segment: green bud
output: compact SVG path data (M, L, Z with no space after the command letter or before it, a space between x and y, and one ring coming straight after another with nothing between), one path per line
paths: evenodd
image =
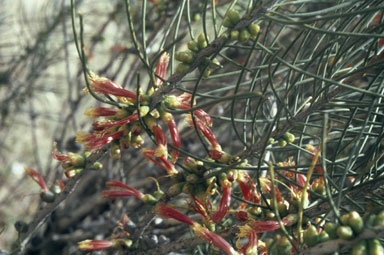
M195 13L193 17L193 21L195 22L199 21L201 17L199 13Z
M349 214L345 214L341 216L341 223L344 225L348 225L349 218Z
M221 68L224 66L222 66L217 58L214 58L210 63L209 67L215 69Z
M193 52L198 52L199 50L198 43L196 41L192 40L188 42L188 49L192 51Z
M268 144L273 144L275 141L275 139L271 137L271 138L268 139Z
M240 38L239 37L240 34L238 30L232 30L230 34L230 38L232 41L236 41Z
M199 180L200 178L195 174L190 174L186 176L186 181L189 183L196 184Z
M257 35L258 35L260 30L260 26L256 24L252 24L248 26L248 29L253 39L256 39Z
M42 191L40 194L40 198L45 202L50 203L54 202L55 198L55 194L52 192L48 190L46 191Z
M337 229L337 233L338 237L345 240L349 240L349 239L353 238L353 231L351 227L347 226L339 226Z
M194 55L192 51L182 51L180 52L176 52L175 57L175 59L184 63L191 64L189 63L193 63L194 59Z
M279 146L282 148L286 146L287 145L287 141L283 139L279 139L278 142L279 142Z
M232 24L236 24L240 21L241 17L239 12L237 10L233 9L229 9L227 13L226 14L226 18L227 16Z
M364 227L364 223L362 218L361 217L358 212L354 211L352 211L349 213L348 224L353 230L356 234L357 234L361 233Z
M288 132L286 132L283 136L283 137L287 142L292 143L294 142L295 138L295 137L292 133Z
M185 182L180 182L175 184L170 187L169 188L167 193L171 196L176 196L180 194L183 190L183 188L185 184Z
M367 242L366 240L362 240L360 241L356 244L353 246L352 251L352 255L368 255L368 247Z
M319 235L315 226L313 225L311 225L304 231L303 236L304 241L309 247L313 246L317 244L319 240Z
M226 16L226 18L225 16L222 22L222 24L224 27L231 28L232 28L236 25L234 24L233 24L229 18L229 17Z
M181 63L177 65L176 70L177 73L182 74L187 73L190 67L188 64Z
M98 171L102 170L103 166L100 162L95 162L90 168L90 170Z
M329 240L330 238L329 234L325 231L323 230L324 231L320 232L319 237L319 242L325 242Z
M211 72L212 71L207 68L204 72L203 76L204 78L208 78L210 76Z
M220 34L220 38L224 38L222 39L226 40L230 38L230 34L229 30L228 30L224 31L224 32Z
M153 196L150 194L145 194L143 200L144 203L149 204L154 204L158 202L158 199L157 199Z
M192 193L194 189L193 185L189 183L187 183L183 186L182 191L183 193L188 194L192 194Z
M384 253L384 249L382 245L378 239L371 239L367 241L369 242L368 243L369 255L383 255Z
M201 33L200 33L197 39L197 43L199 48L202 49L207 47L208 43L207 44L208 38L205 38L205 36L203 32Z
M384 224L384 211L381 211L376 217L373 223L374 228L376 226L383 226Z
M242 28L244 29L241 29L239 37L239 42L240 42L244 44L248 42L250 38L250 34L246 28Z
M324 230L327 232L331 239L336 239L337 237L337 226L336 224L331 222L327 222L324 226Z

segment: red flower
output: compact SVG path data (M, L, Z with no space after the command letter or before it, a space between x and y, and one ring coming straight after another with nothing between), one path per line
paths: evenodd
M217 234L212 232L191 219L187 216L176 210L170 207L160 203L156 207L156 211L158 215L164 218L171 218L184 223L188 224L195 233L198 236L219 248L229 255L239 255L227 241Z
M100 136L95 134L78 132L76 135L76 142L83 144L88 150L95 150L99 149L117 139L118 139L123 136L124 132L123 130L120 130L115 132L107 134L104 134Z
M32 179L34 181L40 186L43 192L49 191L48 190L46 183L40 174L36 171L30 168L25 168L25 171Z
M178 96L174 96L172 95L165 98L164 102L170 107L186 110L191 108L191 106L189 102L191 100L192 94L187 93L183 93L183 94ZM198 110L194 110L194 114L204 121L204 124L208 126L212 126L212 120L208 113L201 109L196 109Z
M154 157L155 157L155 151L151 149L147 148L144 148L142 151L143 155L153 162L161 167L165 170L166 170L169 175L171 176L177 174L178 172L173 164L169 161L163 157L158 157L158 159L162 162L157 161Z
M80 155L75 153L69 152L68 155L62 154L56 152L56 147L57 143L55 141L53 145L52 154L53 158L62 162L63 163L68 163L75 167L81 167L85 165L85 161L84 157Z
M120 120L114 121L108 121L110 120L102 121L98 121L93 123L93 129L97 131L100 131L105 129L108 128L116 126L122 126L128 124L137 120L138 118L138 114L134 114Z
M106 198L124 197L129 196L133 196L141 200L145 203L152 203L156 202L156 200L152 195L148 194L144 194L141 192L117 180L107 181L106 186L109 187L118 188L122 188L122 190L106 190L102 192L102 196Z
M279 222L277 221L272 220L264 221L255 221L257 220L250 222L250 226L255 232L256 233L261 233L273 231L280 228ZM290 226L296 223L297 221L297 215L290 214L282 219L282 224L285 226Z
M220 144L218 143L216 138L215 136L209 127L206 126L200 119L195 117L196 118L194 118L197 129L200 131L209 142L214 150L221 151L222 151ZM187 114L186 119L188 123L190 126L194 127L194 123L192 120L192 116L189 114Z
M205 205L201 200L194 196L192 196L192 199L194 203L193 205L191 202L188 203L189 205L193 210L201 215L202 215L204 222L207 226L209 226L213 223L210 217L209 216Z
M160 57L157 64L156 71L156 75L160 77L155 77L155 86L159 86L163 84L163 81L165 77L169 61L169 54L165 52L160 56Z
M244 200L249 201L256 204L260 203L260 194L257 190L255 185L252 179L246 171L240 171L239 169L238 174L237 181L240 185L240 188L242 192ZM245 203L241 203L240 208L242 209L244 208L249 204ZM248 183L245 181L248 180Z
M83 113L91 118L97 118L103 116L113 116L117 114L120 110L118 109L101 107L98 107L94 108L89 108Z
M85 240L78 243L78 248L81 250L97 250L109 248L114 246L115 243L113 241L101 240Z
M224 218L227 213L229 209L231 198L231 182L230 182L227 180L223 180L221 183L223 192L219 207L218 209L211 217L213 221L213 222L218 223Z
M99 77L95 75L88 77L91 82L91 86L94 91L100 93L102 93L108 95L112 95L114 96L127 98L133 100L131 101L136 101L136 93L133 92L122 88L119 85L112 81L106 78L100 77Z
M168 127L171 137L173 144L176 148L180 148L181 142L179 134L176 123L174 119L172 114L167 112L162 112L161 115L162 120L168 125ZM172 150L171 153L172 158L172 162L175 163L177 161L179 154L180 153L176 150Z
M241 231L237 234L238 240L236 243L237 248L240 249L241 254L246 255L257 255L258 243L258 239L257 234L252 228L247 225L243 225L245 226L239 226L239 230ZM241 247L240 248L241 245L240 238L244 238L245 236L248 240L249 241L247 243Z

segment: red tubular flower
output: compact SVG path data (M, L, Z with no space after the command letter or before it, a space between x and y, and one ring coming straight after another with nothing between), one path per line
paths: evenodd
M119 85L112 81L106 78L95 76L88 76L89 80L91 81L91 85L92 89L96 92L114 96L127 98L136 101L136 93L133 92L122 88Z
M258 243L258 239L257 234L252 228L247 225L243 225L245 226L239 226L240 231L237 235L239 239L236 243L237 248L239 249L241 254L246 255L257 255ZM243 238L241 237L245 237L249 240L246 244L241 247L240 238Z
M277 221L272 220L264 221L255 221L257 220L250 222L250 226L255 232L256 233L261 233L273 231L280 228L279 222ZM297 222L297 215L290 214L282 219L282 224L285 226L290 226Z
M165 52L160 56L160 57L157 64L156 71L156 75L160 77L155 77L155 86L159 86L163 84L163 81L165 77L169 61L169 54Z
M133 196L139 199L145 203L152 203L156 202L156 200L152 195L148 194L144 194L141 192L121 182L116 180L111 180L113 181L108 181L106 184L107 187L117 188L121 188L124 190L106 190L102 192L102 196L106 198L113 198L120 197Z
M160 216L164 218L171 218L176 220L187 224L191 226L192 226L196 223L193 220L179 211L162 203L158 203L156 206L156 213Z
M157 147L155 151L155 156L160 157L162 157L166 159L168 158L167 139L164 133L159 125L155 125L152 129L153 133L154 133L157 144Z
M178 172L173 164L163 157L158 157L158 159L162 162L157 161L154 157L155 157L155 151L151 149L147 148L142 149L142 151L143 155L153 162L161 167L171 176L177 174Z
M174 119L172 114L167 112L164 112L160 114L162 119L168 126L173 144L176 148L180 148L181 142L179 134L176 123ZM179 154L180 153L176 150L172 150L171 153L172 159L172 163L174 163L177 161Z
M80 167L85 165L85 161L84 157L78 154L69 152L68 155L62 154L56 152L56 147L57 143L55 141L53 145L52 154L53 158L62 162L63 163L68 163L75 167Z
M116 126L122 126L128 124L137 120L138 118L138 114L133 114L123 119L116 121L108 121L110 120L104 121L98 121L93 123L93 129L99 131L103 130L106 128L108 128Z
M123 130L118 130L120 131L113 132L100 137L95 134L93 134L78 132L76 135L76 142L83 144L88 150L95 150L99 149L117 139L123 136L124 132Z
M271 195L272 195L272 185L270 180L266 178L262 177L260 179L261 188L263 192L268 193ZM275 189L275 191L276 201L279 202L283 201L283 198L281 193L279 189L276 184Z
M101 240L85 240L78 243L78 248L81 250L97 250L109 248L113 246L114 244L114 242L113 241Z
M34 181L40 186L43 192L49 191L48 190L47 186L44 180L40 174L36 171L30 168L25 168L25 171L32 179Z
M208 226L209 226L213 223L210 217L209 216L205 205L201 200L194 196L192 196L192 199L194 203L193 205L191 202L188 203L189 205L193 210L201 215L202 215L204 223Z
M165 103L170 107L174 107L174 108L186 110L191 108L190 99L191 101L192 94L188 93L183 93L182 95L176 96L172 96L172 95L165 98ZM208 113L201 109L196 109L198 110L194 110L194 114L199 117L203 122L204 120L204 124L208 126L212 126L212 120Z
M222 151L221 147L217 141L217 140L211 129L206 126L200 119L195 117L195 123L198 130L204 135L211 145L213 149L215 149L219 151ZM190 114L187 114L186 119L189 125L193 127L194 127L194 123Z
M185 215L178 211L170 207L160 203L156 207L156 211L159 216L166 218L171 218L184 223L188 224L193 231L194 231L196 235L214 245L219 248L227 254L232 255L239 255L227 241L217 234L212 232L206 228L202 226Z
M222 182L222 186L223 192L219 207L218 209L211 217L213 221L213 222L218 223L224 218L227 213L229 209L231 198L231 182L227 181L229 180L225 180L223 181Z
M110 108L101 107L97 107L93 108L89 108L83 113L91 118L97 118L103 116L112 116L116 115L119 111L119 109Z

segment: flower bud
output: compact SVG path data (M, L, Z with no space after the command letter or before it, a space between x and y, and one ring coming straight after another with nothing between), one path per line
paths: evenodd
M241 29L239 36L239 42L240 42L244 44L248 42L250 38L251 35L250 34L246 28L242 28L244 29Z
M256 38L260 31L260 26L256 24L250 24L248 27L248 29L253 39L257 39Z
M207 44L208 38L205 38L205 36L203 32L201 33L200 33L197 39L197 43L199 48L202 49L207 47L208 43Z
M239 36L240 34L238 30L232 30L230 33L230 38L232 41L236 41L239 40Z
M54 202L55 198L55 194L52 192L48 190L46 191L42 191L40 194L40 198L45 202L50 203Z
M167 194L168 192L168 195L172 196L176 196L180 194L182 191L183 193L183 188L185 184L185 182L179 182L181 183L177 183L173 185L169 188Z
M227 16L225 16L222 22L222 25L225 27L229 28L233 28L235 25L235 24L231 22L230 18Z
M195 57L194 56L193 52L189 51L180 51L182 52L177 52L175 56L175 59L184 63L189 64L193 63Z
M100 162L95 162L90 168L90 170L98 171L102 170L103 166Z
M193 40L192 40L188 42L188 49L192 51L193 52L197 52L199 51L199 47L197 42Z
M239 12L237 10L233 9L229 9L227 13L226 14L226 18L227 16L232 24L236 24L240 21L241 17Z
M188 64L181 63L177 65L176 70L177 73L182 74L187 73L190 67Z

